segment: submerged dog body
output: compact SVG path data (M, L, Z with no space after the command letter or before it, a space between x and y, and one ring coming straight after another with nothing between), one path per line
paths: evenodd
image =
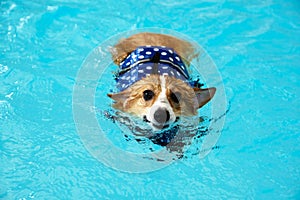
M163 130L176 122L180 116L193 116L197 115L197 110L207 103L214 95L216 90L215 88L202 89L194 85L189 75L187 66L189 66L190 61L198 55L195 53L194 46L190 43L168 35L149 33L140 33L120 41L112 50L113 59L116 64L120 66L120 70L116 76L117 86L119 92L114 94L108 94L115 102L113 106L116 109L137 116L150 125L154 131Z

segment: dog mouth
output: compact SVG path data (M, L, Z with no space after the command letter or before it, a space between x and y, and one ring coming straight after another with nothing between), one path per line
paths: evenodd
M149 123L151 122L147 119L146 115L145 114L143 117L143 121Z
M153 124L152 122L152 126L156 129L161 129L159 130L169 128L170 124Z
M160 130L169 128L169 127L179 121L180 118L178 117L176 117L175 121L171 123L160 123L162 124L158 123L154 123L148 120L146 115L143 116L143 121L147 123L151 124L151 126L155 129Z

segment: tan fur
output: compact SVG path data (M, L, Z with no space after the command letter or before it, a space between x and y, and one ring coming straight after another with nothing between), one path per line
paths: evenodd
M165 46L171 48L173 48L181 57L188 66L191 61L191 60L198 56L198 54L195 47L192 43L179 39L169 35L145 32L143 33L139 33L131 36L131 37L124 39L120 40L111 50L113 60L118 66L128 55L128 54L135 50L137 47L142 46L150 45L155 46Z
M166 77L167 95L169 101L171 105L176 116L189 116L196 115L198 107L195 103L196 101L196 96L194 90L187 84L180 80L173 77ZM180 93L181 96L180 101L178 104L172 101L171 97L171 93Z
M125 112L137 115L141 115L145 112L145 108L150 107L151 107L157 98L160 92L161 92L159 75L153 75L146 77L137 82L130 87L123 91L119 93L113 94L109 94L109 98L110 96L115 102L113 105L114 108ZM154 92L155 96L152 100L148 101L143 100L143 91L145 91L146 90L151 90Z
M113 107L124 112L136 115L142 117L146 115L147 110L149 110L156 101L160 93L162 92L160 75L153 74L138 81L122 92L114 94L107 94L115 101ZM111 50L112 56L115 63L119 65L126 57L130 53L140 46L152 45L153 46L165 46L174 49L181 57L188 66L192 59L198 56L195 46L191 43L168 35L151 33L139 33L120 41ZM193 88L183 81L170 76L165 76L166 96L174 112L175 116L190 116L197 115L197 110L207 103L214 96L216 89L214 88L203 89L197 88ZM146 90L150 90L154 92L155 96L151 100L145 101L143 97L143 92ZM171 97L171 94L176 92L180 93L181 98L179 103L174 102Z
M160 80L159 75L151 75L144 78L134 84L130 87L123 91L119 93L108 95L116 102L112 105L116 109L139 116L145 115L146 109L152 106L155 101L162 90L160 87ZM167 91L167 97L173 109L176 116L192 116L197 114L197 109L202 106L198 105L197 100L197 93L195 93L194 89L182 81L173 77L165 76ZM150 90L154 91L155 97L151 100L146 102L143 98L143 91ZM178 104L172 101L170 97L171 93L176 93L174 92L178 92L181 94L181 98Z

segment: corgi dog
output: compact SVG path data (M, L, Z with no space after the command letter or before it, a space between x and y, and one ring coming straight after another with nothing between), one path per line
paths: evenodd
M113 62L120 67L116 75L116 85L118 92L107 95L114 100L113 107L118 110L138 117L142 120L150 125L154 132L160 132L169 128L180 119L181 116L196 116L199 109L212 99L216 91L216 87L206 88L202 88L193 81L191 79L188 68L192 60L198 56L192 43L169 35L145 32L133 35L125 39L120 40L111 50Z

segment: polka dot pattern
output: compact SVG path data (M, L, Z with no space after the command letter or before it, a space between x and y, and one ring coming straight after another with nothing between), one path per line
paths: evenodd
M120 91L124 90L136 82L149 75L154 74L159 74L165 76L172 76L182 80L188 83L189 77L188 72L183 62L180 57L173 49L162 46L149 46L145 46L139 47L129 55L128 55L126 59L120 63L120 70L116 78L117 82L117 87ZM157 54L159 54L159 63L154 63L150 60Z

